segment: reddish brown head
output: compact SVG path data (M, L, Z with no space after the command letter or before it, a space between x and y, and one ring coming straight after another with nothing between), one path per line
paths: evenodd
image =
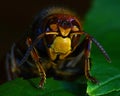
M75 49L79 42L80 36L83 34L80 22L79 21L75 16L73 16L66 14L55 14L51 15L45 18L44 21L43 26L43 30L46 34L45 39L46 46L47 46L49 51L50 57L53 57L53 60L56 59L56 56L59 55L61 60L62 59L63 59L70 54L73 50L74 49Z

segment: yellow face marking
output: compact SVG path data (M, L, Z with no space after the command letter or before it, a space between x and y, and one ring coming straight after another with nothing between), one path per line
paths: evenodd
M49 54L51 59L54 60L56 59L57 55L52 48L49 48Z
M51 24L50 27L52 30L53 31L57 31L58 29L56 24Z
M79 31L79 28L77 26L73 26L72 29L72 31Z
M53 43L49 49L49 54L51 59L54 60L55 60L58 55L59 55L59 59L63 59L68 56L71 52L71 39L67 37L65 38L64 38L60 36L59 36L57 37L56 37Z
M64 36L68 36L69 32L70 34L71 28L63 29L65 28L59 27L60 31L63 37Z
M51 44L51 48L55 51L53 52L60 54L65 54L69 51L71 50L71 42L70 38L64 38L60 36L59 36L57 37L56 37L52 45Z

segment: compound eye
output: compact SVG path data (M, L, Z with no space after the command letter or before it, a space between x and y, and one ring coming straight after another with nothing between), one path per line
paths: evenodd
M79 31L79 29L75 24L72 28L72 31Z
M51 24L50 27L52 31L58 31L58 29L57 24Z

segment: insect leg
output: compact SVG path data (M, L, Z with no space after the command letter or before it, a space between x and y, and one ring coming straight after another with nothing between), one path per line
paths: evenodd
M5 68L6 72L7 80L12 80L12 77L10 65L11 65L10 62L10 54L8 54L6 55Z
M19 65L22 65L25 61L26 63L26 61L28 58L32 49L33 49L34 45L36 45L39 41L39 40L43 38L45 34L43 33L38 36L37 37L34 41L34 42L31 43L33 44L30 44L28 49L20 62Z
M95 78L91 76L89 72L90 70L90 63L91 65L90 59L90 55L91 43L92 43L91 39L87 37L86 39L85 50L85 54L84 52L85 58L85 74L86 78L94 83L97 83L98 82Z
M12 80L18 77L18 75L20 71L17 65L14 51L15 45L16 44L13 44L11 49L11 53L9 55L8 53L6 57L6 61L5 65L6 71L7 80Z
M39 72L40 78L41 76L41 82L40 80L39 87L42 88L43 88L46 78L46 76L43 66L41 65L40 58L36 49L35 48L34 46L30 53L32 57L35 62L37 68ZM27 38L26 44L27 42L28 48L32 43L32 42L31 38Z

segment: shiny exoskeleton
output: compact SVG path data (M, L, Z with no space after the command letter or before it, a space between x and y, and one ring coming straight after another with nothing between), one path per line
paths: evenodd
M110 59L106 52L103 48L96 40L96 39L91 36L87 33L83 31L79 18L72 12L67 9L57 7L53 7L46 10L43 10L36 18L30 29L26 34L25 38L21 41L23 43L18 44L14 44L11 49L11 53L7 55L6 60L6 71L8 80L11 80L16 78L17 77L21 76L25 78L29 78L33 77L40 76L41 80L40 81L39 87L43 87L45 82L46 78L51 76L55 78L55 79L72 80L76 80L79 76L84 75L87 79L93 81L91 82L97 83L97 80L89 74L91 64L90 55L91 45L92 41L100 50L108 61L110 62Z

